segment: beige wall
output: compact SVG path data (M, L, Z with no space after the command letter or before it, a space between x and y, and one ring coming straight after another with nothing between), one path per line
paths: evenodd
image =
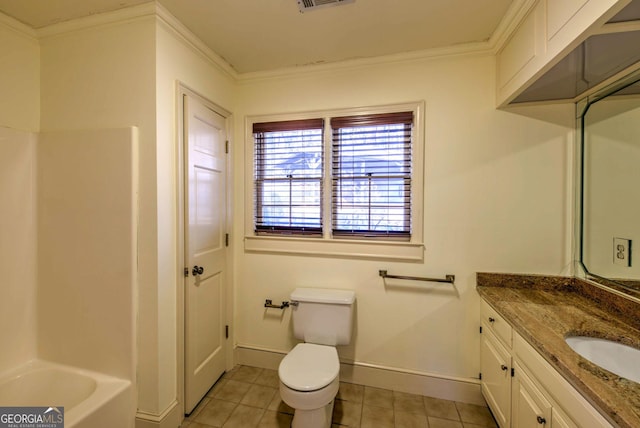
M25 27L16 21L0 14L0 172L0 327L12 326L0 329L0 341L7 352L0 352L0 372L36 357L36 237L35 162L36 136L39 125L40 50L35 36Z
M0 126L23 130L38 131L40 122L40 48L34 32L22 24L0 13L0 95Z
M327 287L355 289L357 296L357 316L354 343L340 350L341 357L369 364L463 378L477 377L479 369L478 298L475 289L475 271L525 272L547 274L570 274L571 250L569 162L573 135L573 105L521 108L513 112L497 111L494 106L494 58L490 56L467 56L297 74L277 78L246 80L240 85L236 116L236 136L244 135L244 116L251 115L366 106L420 100L426 101L425 130L424 264L244 253L242 242L243 230L244 198L235 198L236 283L236 340L239 345L287 352L294 344L288 314L263 310L264 299L287 300L294 287ZM431 284L416 287L385 286L378 274L379 268L401 275L436 276L456 274L456 286ZM236 144L234 193L243 195L245 160L241 141Z
M139 218L137 264L137 300L145 302L147 308L158 304L158 258L156 134L155 75L155 17L151 8L148 14L120 22L83 27L81 21L60 26L41 39L42 89L42 130L46 132L136 126L139 131L139 177L138 200ZM144 333L144 342L139 343L138 381L151 383L139 403L157 410L159 397L159 377L158 312L148 313L138 308L138 339Z
M235 91L234 81L229 75L174 32L167 23L156 15L157 5L144 5L136 8L132 19L118 20L117 13L110 19L86 25L81 20L48 28L40 39L42 72L41 91L42 131L47 132L135 126L139 129L139 188L138 309L137 378L139 411L152 417L162 414L176 401L178 385L176 311L178 284L176 187L177 161L177 80L228 110L232 110Z
M195 46L177 34L172 26L178 24L162 13L169 21L159 17L155 29L156 40L157 154L157 179L158 197L157 201L158 241L158 268L157 301L154 307L145 299L140 300L141 319L146 323L141 329L140 344L140 357L139 407L146 410L151 408L147 400L151 395L158 395L158 401L154 410L162 413L176 399L178 372L178 365L181 361L176 353L177 323L176 302L181 302L183 287L182 264L178 259L179 249L178 208L178 120L180 100L177 89L179 82L228 111L234 111L235 82L231 76L212 62ZM157 372L143 378L142 374L147 372L145 351L149 346L146 332L157 330L158 365ZM149 316L157 311L156 317Z

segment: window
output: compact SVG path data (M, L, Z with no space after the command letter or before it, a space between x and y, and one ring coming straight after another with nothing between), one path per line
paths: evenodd
M246 236L245 249L252 251L346 255L416 260L422 258L422 153L420 141L421 109L419 103L387 107L253 118L248 119L247 149L252 155L250 173L251 190L246 196L248 212L247 227L252 233Z
M332 227L333 236L381 237L392 237L409 240L411 235L411 147L413 120L413 112L396 113L360 116L336 117L331 119L332 136Z
M323 120L319 119L263 123L254 123L253 128L255 143L255 232L259 234L280 233L303 235L322 235L323 135Z

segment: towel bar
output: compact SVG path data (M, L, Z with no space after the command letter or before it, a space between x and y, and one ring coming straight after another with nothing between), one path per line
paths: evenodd
M455 280L455 275L447 274L444 279L440 278L416 277L412 276L390 275L387 272L387 270L379 270L379 275L383 278L387 278L407 280L411 280L432 282L449 283L453 284Z

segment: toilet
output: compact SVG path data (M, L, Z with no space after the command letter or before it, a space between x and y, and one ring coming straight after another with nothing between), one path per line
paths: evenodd
M295 337L304 341L293 348L284 358L279 366L280 392L282 400L295 410L292 424L292 428L330 428L334 401L339 388L339 372L340 366L336 346L349 344L351 340L355 294L352 290L319 289L315 288L297 288L291 293L292 322Z

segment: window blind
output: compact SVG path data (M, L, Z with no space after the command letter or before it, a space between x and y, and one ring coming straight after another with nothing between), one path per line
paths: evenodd
M322 235L323 125L323 119L310 119L278 122L254 123L253 128L255 143L254 183L255 193L255 233L263 234Z
M334 236L373 237L385 237L408 241L411 236L411 180L413 112L394 113L338 117L331 119L332 137L332 231Z

